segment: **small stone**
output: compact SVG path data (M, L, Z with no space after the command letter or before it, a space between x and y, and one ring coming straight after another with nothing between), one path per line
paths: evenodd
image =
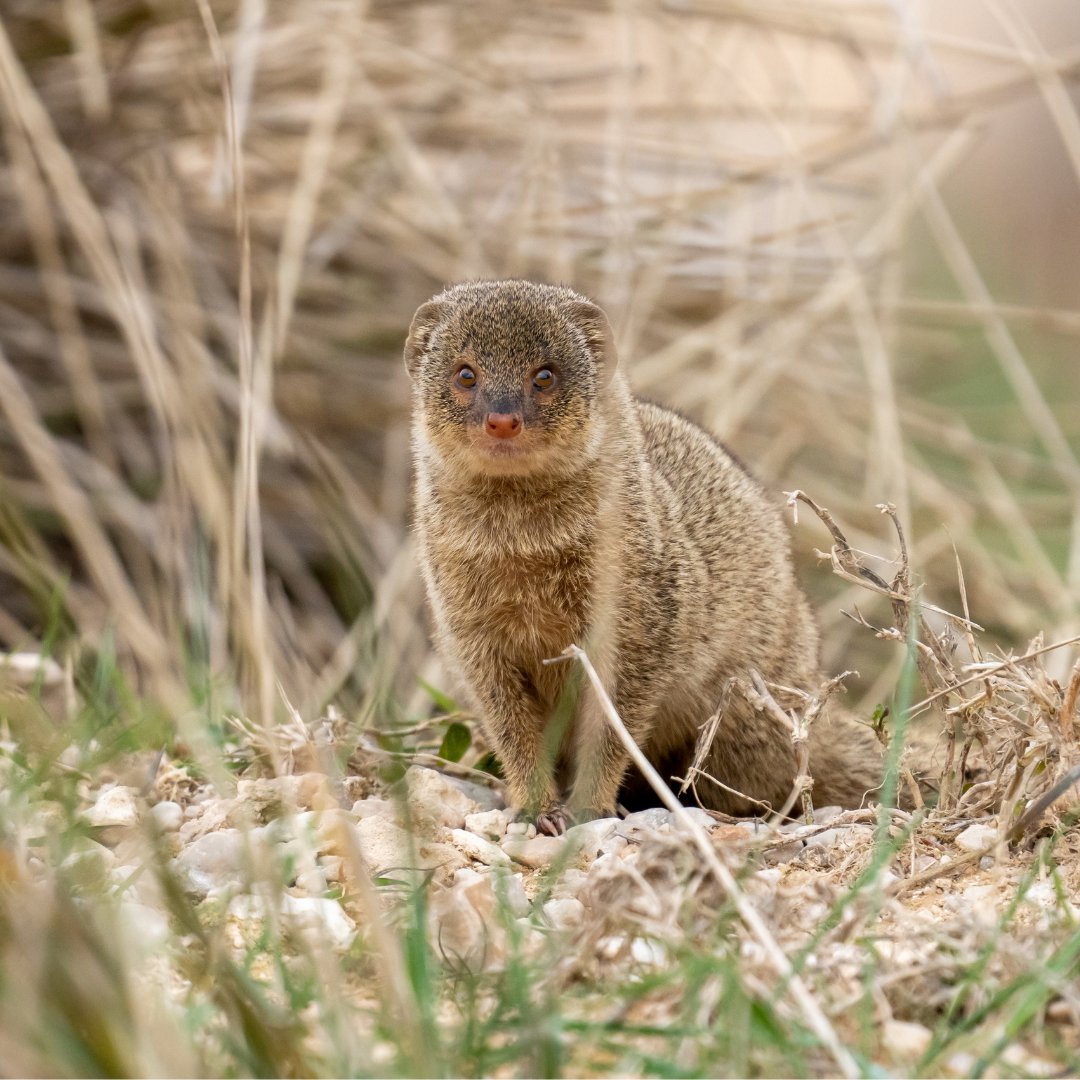
M121 896L123 900L142 904L163 911L167 910L168 900L160 881L143 856L138 863L127 863L114 866L110 872L111 885Z
M982 822L971 824L956 836L954 841L957 846L966 851L978 851L993 845L997 839L997 829Z
M474 969L482 965L486 949L486 931L484 922L461 888L457 886L434 891L430 897L426 909L427 934L432 950L445 960Z
M766 862L773 865L786 863L797 857L804 847L803 841L797 839L771 847L763 854Z
M992 869L995 864L995 858L990 855L983 855L979 862L980 869L985 871Z
M461 829L464 825L466 816L478 812L479 806L447 777L431 769L412 765L405 774L408 808L414 823L421 828L441 825L451 829Z
M828 847L834 845L838 841L840 833L838 829L828 829L807 837L804 842L807 847Z
M623 836L614 832L599 845L599 855L618 853L629 846L629 841Z
M497 809L505 809L505 803L500 793L490 786L455 777L446 777L449 783L476 805L478 811Z
M1062 1075L1060 1065L1050 1060L1036 1056L1027 1051L1022 1045L1015 1043L1005 1048L1001 1056L1002 1062L1021 1075L1040 1078L1047 1078Z
M671 812L661 807L654 807L628 815L619 825L619 830L622 835L628 835L638 830L654 830L671 821Z
M79 846L64 858L61 865L66 877L72 884L85 888L99 888L105 884L117 861L116 857L110 849L92 840L85 839L78 842Z
M279 913L283 922L314 945L328 943L340 953L347 950L356 936L356 926L337 901L320 897L300 897L284 894L279 899ZM247 894L233 897L228 906L227 913L234 924L230 935L235 945L249 945L258 938L267 919L271 902L266 896Z
M755 822L741 822L734 824L719 824L709 831L712 841L719 846L739 848L744 847L754 839L757 831Z
M319 865L325 878L328 883L343 883L346 879L343 857L333 855L322 855L319 859Z
M568 867L560 875L553 888L552 893L554 898L576 897L586 885L588 878L586 872L576 867ZM594 862L590 870L594 870L598 863Z
M38 684L48 687L61 684L64 674L63 670L55 660L42 654L31 652L0 653L0 677L13 685L28 689Z
M705 809L698 807L691 806L689 807L684 807L684 812L694 824L706 830L710 830L718 824L717 820ZM674 821L674 815L672 819Z
M240 880L241 872L246 856L246 838L239 829L226 829L204 835L183 848L172 864L179 874L185 890L194 895L207 895L211 890Z
M295 775L241 779L238 783L235 811L230 819L230 824L241 826L249 822L262 824L299 810L326 810L338 806L327 775L316 772L308 772Z
M595 859L599 853L601 845L607 838L614 835L619 822L618 818L598 818L570 828L565 835L567 842L573 845L587 860Z
M527 839L531 839L537 835L536 827L533 823L522 821L512 821L508 823L505 833L506 837L523 837Z
M334 808L320 813L311 819L315 827L315 842L318 852L345 858L351 854L352 846L351 838L357 826L350 813L340 808ZM301 815L296 816L301 819L294 824L297 831L302 836L306 823Z
M882 1042L887 1052L895 1058L908 1061L920 1058L929 1046L932 1036L931 1031L922 1024L888 1019L882 1026Z
M543 909L544 915L555 930L564 931L571 930L581 925L584 919L585 909L581 901L575 898L562 898L551 900L544 904Z
M510 821L508 811L497 809L466 815L464 825L467 830L487 840L499 842L506 833Z
M602 959L610 961L617 960L627 948L628 942L626 935L608 935L600 938L596 946L597 955Z
M328 884L322 867L315 865L308 865L297 871L295 879L295 887L303 891L308 897L321 897L327 892Z
M419 835L411 834L385 817L367 817L352 826L353 834L369 867L378 874L393 870L393 877L407 877L417 880L424 870L435 869L437 880L448 880L457 869L465 865L467 859L456 847ZM345 850L331 852L348 858L348 854Z
M491 970L500 966L506 951L506 934L496 912L498 903L491 876L465 868L457 872L451 887L435 891L430 898L427 917L428 935L433 949L446 960L456 966L463 965L474 971Z
M973 1075L977 1064L977 1059L974 1054L966 1051L956 1051L945 1062L945 1070L947 1075L964 1076Z
M1029 902L1052 908L1057 905L1057 893L1052 883L1046 880L1034 882L1027 892L1024 898Z
M843 807L833 805L822 807L817 807L814 809L813 820L815 825L823 825L832 821L844 812Z
M328 940L337 951L342 952L347 950L356 936L356 926L337 901L321 897L297 897L286 894L282 896L282 914L288 922L305 934L320 940Z
M391 816L393 812L393 805L389 800L375 797L371 797L354 802L351 811L352 815L358 819L367 817L380 816Z
M503 865L510 865L510 857L504 850L492 842L464 829L452 829L450 833L451 840L458 849L471 858L490 866Z
M195 806L190 808L196 811L189 817L185 812L185 821L179 832L181 843L187 844L205 835L227 828L235 828L235 824L232 820L236 813L236 804L234 800L208 797L199 800Z
M565 851L566 845L562 837L537 836L523 841L512 837L504 841L503 848L514 861L534 869L548 866Z
M621 859L628 859L636 857L640 849L637 845L629 845L625 848L618 852L602 854L590 865L588 873L600 877L605 873L612 870L615 865L619 863ZM563 869L560 876L565 879L573 868Z
M179 804L173 801L166 800L155 804L151 809L151 815L158 828L163 832L167 833L179 831L184 819L184 810Z
M114 826L133 827L139 823L139 810L136 793L133 789L121 786L115 786L101 790L94 804L86 812L85 817L92 826L107 827Z
M947 897L945 902L956 905L954 909L965 916L967 920L988 928L997 925L1001 913L999 909L1000 897L996 884L973 884L964 889L962 893Z
M531 905L524 888L523 879L521 873L497 873L494 879L494 885L496 894L507 906L513 915L518 918L528 915L531 909Z
M660 967L667 961L667 951L661 943L650 939L640 938L634 938L631 942L630 951L633 959L640 964L652 967Z
M120 906L120 919L131 940L144 950L150 951L166 946L171 936L168 918L162 911L142 903L124 899Z

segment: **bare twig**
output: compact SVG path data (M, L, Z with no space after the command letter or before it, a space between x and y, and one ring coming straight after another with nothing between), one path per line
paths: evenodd
M731 872L718 856L707 835L690 817L630 735L586 653L576 645L571 645L562 656L576 659L581 663L598 698L609 724L633 762L645 777L652 789L690 837L736 909L748 929L768 955L778 975L785 983L811 1029L829 1051L843 1075L854 1078L862 1074L852 1055L843 1046L830 1022L781 949L757 910L742 891Z
M1017 657L1011 657L1001 662L973 665L982 668L977 674L960 680L953 685L937 692L911 706L909 711L912 716L917 715L945 695L972 683L1006 670L1015 664L1025 663L1058 649L1080 643L1080 635L1075 635L1046 646L1037 648Z

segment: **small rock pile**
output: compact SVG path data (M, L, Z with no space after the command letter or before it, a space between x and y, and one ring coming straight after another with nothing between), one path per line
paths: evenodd
M285 928L307 943L321 942L339 952L347 951L372 922L372 904L385 913L420 886L428 884L427 929L437 956L472 970L494 970L505 962L512 927L519 949L539 951L556 934L588 938L588 953L606 962L622 956L638 963L660 963L665 925L674 939L683 900L706 880L671 814L662 808L580 824L558 838L538 835L533 825L515 820L492 789L416 765L407 770L397 798L369 796L348 803L348 782L335 788L323 773L240 779L234 796L224 798L207 785L151 804L122 783L104 786L95 793L83 816L97 834L69 856L67 869L84 882L117 890L124 920L152 948L168 939L170 914L153 865L151 843L164 850L172 877L205 917L223 922L228 941L241 949L271 926ZM758 821L720 824L707 811L691 808L688 814L734 862L759 849L757 892L772 892L779 866L868 842L870 825L829 826L841 813L833 807L818 811L815 826L787 825L770 835ZM668 879L657 889L657 874L666 866Z

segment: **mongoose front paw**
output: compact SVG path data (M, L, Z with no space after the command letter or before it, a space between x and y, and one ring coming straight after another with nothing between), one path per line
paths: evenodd
M560 805L538 814L536 821L536 828L539 833L551 836L558 836L564 834L573 822L565 808Z

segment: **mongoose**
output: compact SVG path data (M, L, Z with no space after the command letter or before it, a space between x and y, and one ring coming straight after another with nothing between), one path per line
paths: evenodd
M808 690L819 686L818 636L810 608L795 579L787 532L779 512L745 468L705 431L676 413L634 397L617 366L612 332L603 310L569 288L514 280L466 282L447 289L417 309L408 334L404 357L413 388L416 528L420 562L433 615L436 645L500 758L513 808L534 816L540 831L558 834L574 821L614 813L629 763L587 689L570 705L569 722L553 727L573 665L544 665L573 642L587 649L628 729L651 761L669 776L687 767L702 723L716 710L728 679L757 669L767 681ZM705 806L731 813L760 812L762 803L777 809L789 795L797 772L789 730L730 695L706 769L722 786L701 780L696 790ZM819 719L812 734L810 763L815 803L856 805L880 783L880 753L870 730L845 717Z

